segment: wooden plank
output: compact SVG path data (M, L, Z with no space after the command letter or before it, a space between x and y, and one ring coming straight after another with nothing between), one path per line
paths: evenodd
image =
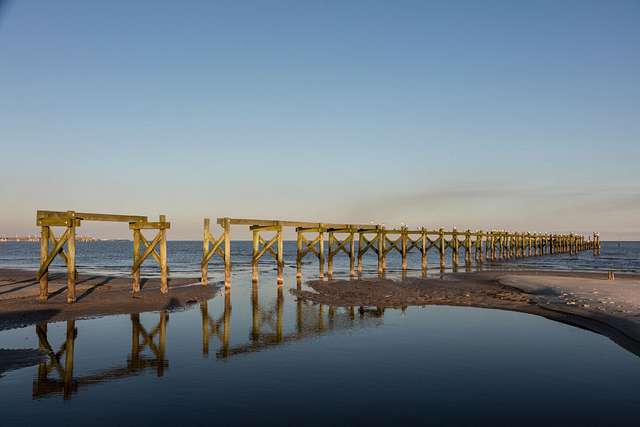
M82 220L93 221L129 222L148 221L146 216L110 214L79 212L75 212L75 218ZM37 217L38 219L50 217L59 217L68 218L69 216L68 212L41 210L37 210Z
M159 230L170 229L170 222L133 222L129 224L129 228L133 230L134 229L150 229Z
M279 225L284 227L319 228L334 228L343 229L351 227L351 228L362 229L375 230L377 226L369 224L329 224L316 222L302 221L298 221L262 219L230 218L229 217L230 224L233 225L277 226ZM222 224L225 218L218 218L216 223Z

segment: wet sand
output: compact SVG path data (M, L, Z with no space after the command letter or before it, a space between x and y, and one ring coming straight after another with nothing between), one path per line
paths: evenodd
M590 330L606 336L633 353L640 355L640 276L627 275L619 276L613 281L608 281L606 273L581 273L528 271L506 272L450 273L435 279L408 278L403 280L373 279L314 281L307 283L313 291L291 290L294 295L313 302L336 306L387 307L404 307L414 305L436 305L467 306L515 311L542 316L557 321Z
M74 305L66 303L66 274L50 274L49 287L50 298L46 303L39 303L37 299L39 286L34 277L35 272L7 269L0 269L0 330L32 325L37 323L91 317L114 314L122 314L169 309L173 310L182 308L192 303L211 298L221 286L211 282L208 287L202 287L196 279L169 279L169 294L163 295L160 291L160 279L141 279L141 292L134 299L131 294L131 279L126 277L79 275L76 288L77 301Z

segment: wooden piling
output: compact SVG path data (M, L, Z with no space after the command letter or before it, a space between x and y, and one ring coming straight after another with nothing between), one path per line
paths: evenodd
M209 252L210 240L210 218L204 218L203 225L203 260L201 263L201 282L202 286L207 286L208 282L208 261L207 256ZM136 233L134 230L134 263L135 261L135 254L138 254L139 250L139 241L136 247ZM134 293L135 291L135 278L134 280Z
M378 274L383 276L385 269L386 241L386 237L384 225L378 228L378 238L377 236L378 242Z
M68 228L67 251L66 257L67 259L67 303L74 303L76 300L76 268L75 263L76 247L75 243L76 237L75 227L76 229L75 212L69 210L68 214L70 219Z
M402 271L406 271L407 269L407 238L408 240L407 227L402 225L401 230L401 265Z
M48 245L49 241L50 228L47 226L41 226L40 249L40 266L44 265L49 255ZM48 266L41 275L39 281L39 302L46 302L48 298Z
M446 242L445 237L444 229L440 228L438 232L439 234L439 256L440 272L444 272L446 268L445 259Z

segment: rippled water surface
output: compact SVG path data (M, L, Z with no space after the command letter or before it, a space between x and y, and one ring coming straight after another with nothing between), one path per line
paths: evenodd
M178 312L163 311L52 323L0 332L0 349L42 348L48 355L37 365L0 374L0 425L62 424L67 425L136 425L180 423L187 425L259 423L263 425L370 425L407 423L500 424L613 425L634 421L640 402L640 358L600 335L535 316L495 310L434 306L379 310L374 307L339 308L298 301L289 291L297 286L293 259L295 248L288 244L285 284L277 287L273 262L265 260L258 285L252 285L248 266L249 249L236 244L231 292L219 291L214 298ZM638 244L604 244L600 259L587 252L575 257L564 256L533 258L509 263L506 267L612 268L637 271ZM79 243L78 262L82 273L128 272L130 242ZM196 276L200 248L196 242L169 242L171 274ZM34 243L0 247L0 265L33 267ZM318 264L309 259L304 271L306 279L315 277ZM337 272L346 272L345 260L335 263ZM370 258L366 271L375 271L375 259ZM214 282L222 278L212 263ZM394 257L389 266L393 273L399 265ZM408 265L419 267L418 257ZM155 274L151 264L146 273ZM436 258L428 260L435 268Z

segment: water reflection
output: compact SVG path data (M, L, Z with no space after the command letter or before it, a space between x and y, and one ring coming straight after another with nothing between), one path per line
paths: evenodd
M362 307L358 308L359 316L355 316L355 307L339 308L305 301L300 298L296 299L295 322L295 330L289 333L283 333L284 292L282 286L278 286L274 304L265 306L260 303L258 283L253 283L251 297L251 328L248 342L230 347L226 346L216 355L221 358L227 358L246 353L260 351L271 347L305 339L334 331L343 330L355 327L375 326L380 324L384 309L378 308L372 310Z
M216 347L216 358L221 360L247 353L256 352L277 346L335 331L358 327L376 326L382 324L383 308L348 307L339 308L296 299L295 304L295 324L290 325L291 332L285 332L285 299L283 287L279 286L274 300L268 303L261 303L259 284L253 283L250 296L251 322L247 324L249 330L244 342L231 344L231 332L232 314L231 291L227 289L223 292L224 305L220 314L211 313L210 306L213 300L201 302L199 306L201 318L201 352L207 358L212 348ZM64 399L69 399L81 389L90 385L137 375L143 372L151 372L161 378L169 367L167 352L167 333L169 325L169 312L148 313L156 318L152 327L145 327L141 321L141 314L135 313L130 315L130 346L125 361L121 366L111 367L84 375L74 375L74 357L82 357L73 353L79 335L76 320L67 320L66 325L66 334L62 343L54 343L46 322L36 325L36 332L40 350L49 356L38 364L36 377L33 382L32 398L36 399L54 395L62 395Z
M74 376L74 348L78 333L74 320L68 320L66 324L66 339L56 352L49 339L47 323L36 325L36 333L38 338L40 350L49 356L38 364L36 378L33 383L32 397L36 399L55 394L62 394L65 400L70 398L80 387L135 375L147 370L155 370L157 375L161 377L168 366L168 362L165 357L167 324L169 317L167 311L159 312L159 319L155 327L148 332L140 321L140 314L130 314L131 326L131 347L125 366L109 368L89 375L79 376ZM152 355L145 355L145 349Z

